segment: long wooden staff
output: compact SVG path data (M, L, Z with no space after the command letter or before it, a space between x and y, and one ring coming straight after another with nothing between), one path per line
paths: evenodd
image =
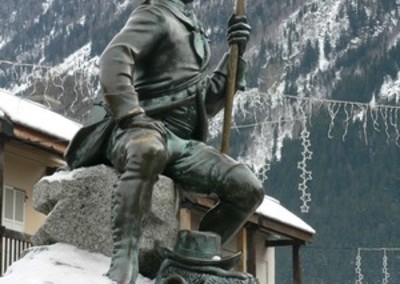
M232 117L233 106L234 96L236 89L236 81L238 65L239 55L239 48L238 44L233 44L231 47L229 61L229 71L227 84L226 99L224 113L224 118L222 134L221 152L228 154L229 150L229 145L231 133ZM236 3L235 14L238 16L245 16L245 0L237 0Z

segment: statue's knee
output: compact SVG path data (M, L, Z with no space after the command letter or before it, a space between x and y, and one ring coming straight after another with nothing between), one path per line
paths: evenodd
M158 176L163 170L167 162L167 152L163 144L156 140L133 140L128 142L126 146L126 161L124 170L126 173L126 177L131 177L134 175L143 178L157 178Z
M162 164L166 161L167 157L167 153L164 145L160 141L149 139L142 139L138 140L132 140L128 142L126 146L128 159L130 158L138 160L138 159L147 161L148 162L153 161Z
M246 210L254 210L263 202L265 193L264 194L264 189L262 184L259 180L250 170L247 166L243 165L239 165L231 169L228 174L227 179L231 179L229 191L231 196L236 199L234 202L238 204L238 207L241 207Z

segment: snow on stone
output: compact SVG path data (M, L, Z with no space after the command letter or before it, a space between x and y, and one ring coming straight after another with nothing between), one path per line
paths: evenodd
M12 95L4 90L0 90L0 110L7 114L13 122L18 123L27 127L40 131L49 135L69 141L75 134L82 125L69 119L50 110L41 105Z
M57 181L74 180L76 172L83 171L87 170L84 168L79 168L72 171L58 171L51 175L43 177L41 180L44 181L52 182Z
M75 169L73 171L65 170L56 171L54 174L47 176L42 177L41 181L46 181L50 182L59 181L72 180L76 179L76 176L80 176L81 174L79 173L87 171L87 168L83 167ZM99 167L108 167L104 165L103 165L99 165Z
M48 246L34 247L28 250L23 258L13 264L7 271L4 277L0 278L0 284L40 284L44 283L61 284L114 284L111 280L104 276L110 264L110 258L98 253L93 253L79 249L71 245L60 243ZM135 284L150 284L155 282L140 275Z
M255 212L263 216L274 220L294 227L310 233L315 235L315 230L301 219L295 215L287 209L281 205L279 201L271 197L266 195L263 202Z

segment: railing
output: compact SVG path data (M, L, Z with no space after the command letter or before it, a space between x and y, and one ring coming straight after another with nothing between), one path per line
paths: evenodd
M32 246L29 235L11 230L4 227L0 227L0 277L4 275L10 265L14 262L19 259L22 253L28 248Z

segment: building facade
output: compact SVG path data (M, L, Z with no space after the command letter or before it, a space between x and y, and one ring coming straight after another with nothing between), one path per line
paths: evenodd
M14 96L4 91L0 91L0 217L1 223L0 230L1 234L0 269L0 275L2 275L10 263L16 259L22 250L29 246L29 236L35 233L45 220L46 216L34 210L32 205L33 191L34 184L44 176L51 174L55 169L64 164L63 157L63 152L74 132L81 126L47 109L40 105Z

